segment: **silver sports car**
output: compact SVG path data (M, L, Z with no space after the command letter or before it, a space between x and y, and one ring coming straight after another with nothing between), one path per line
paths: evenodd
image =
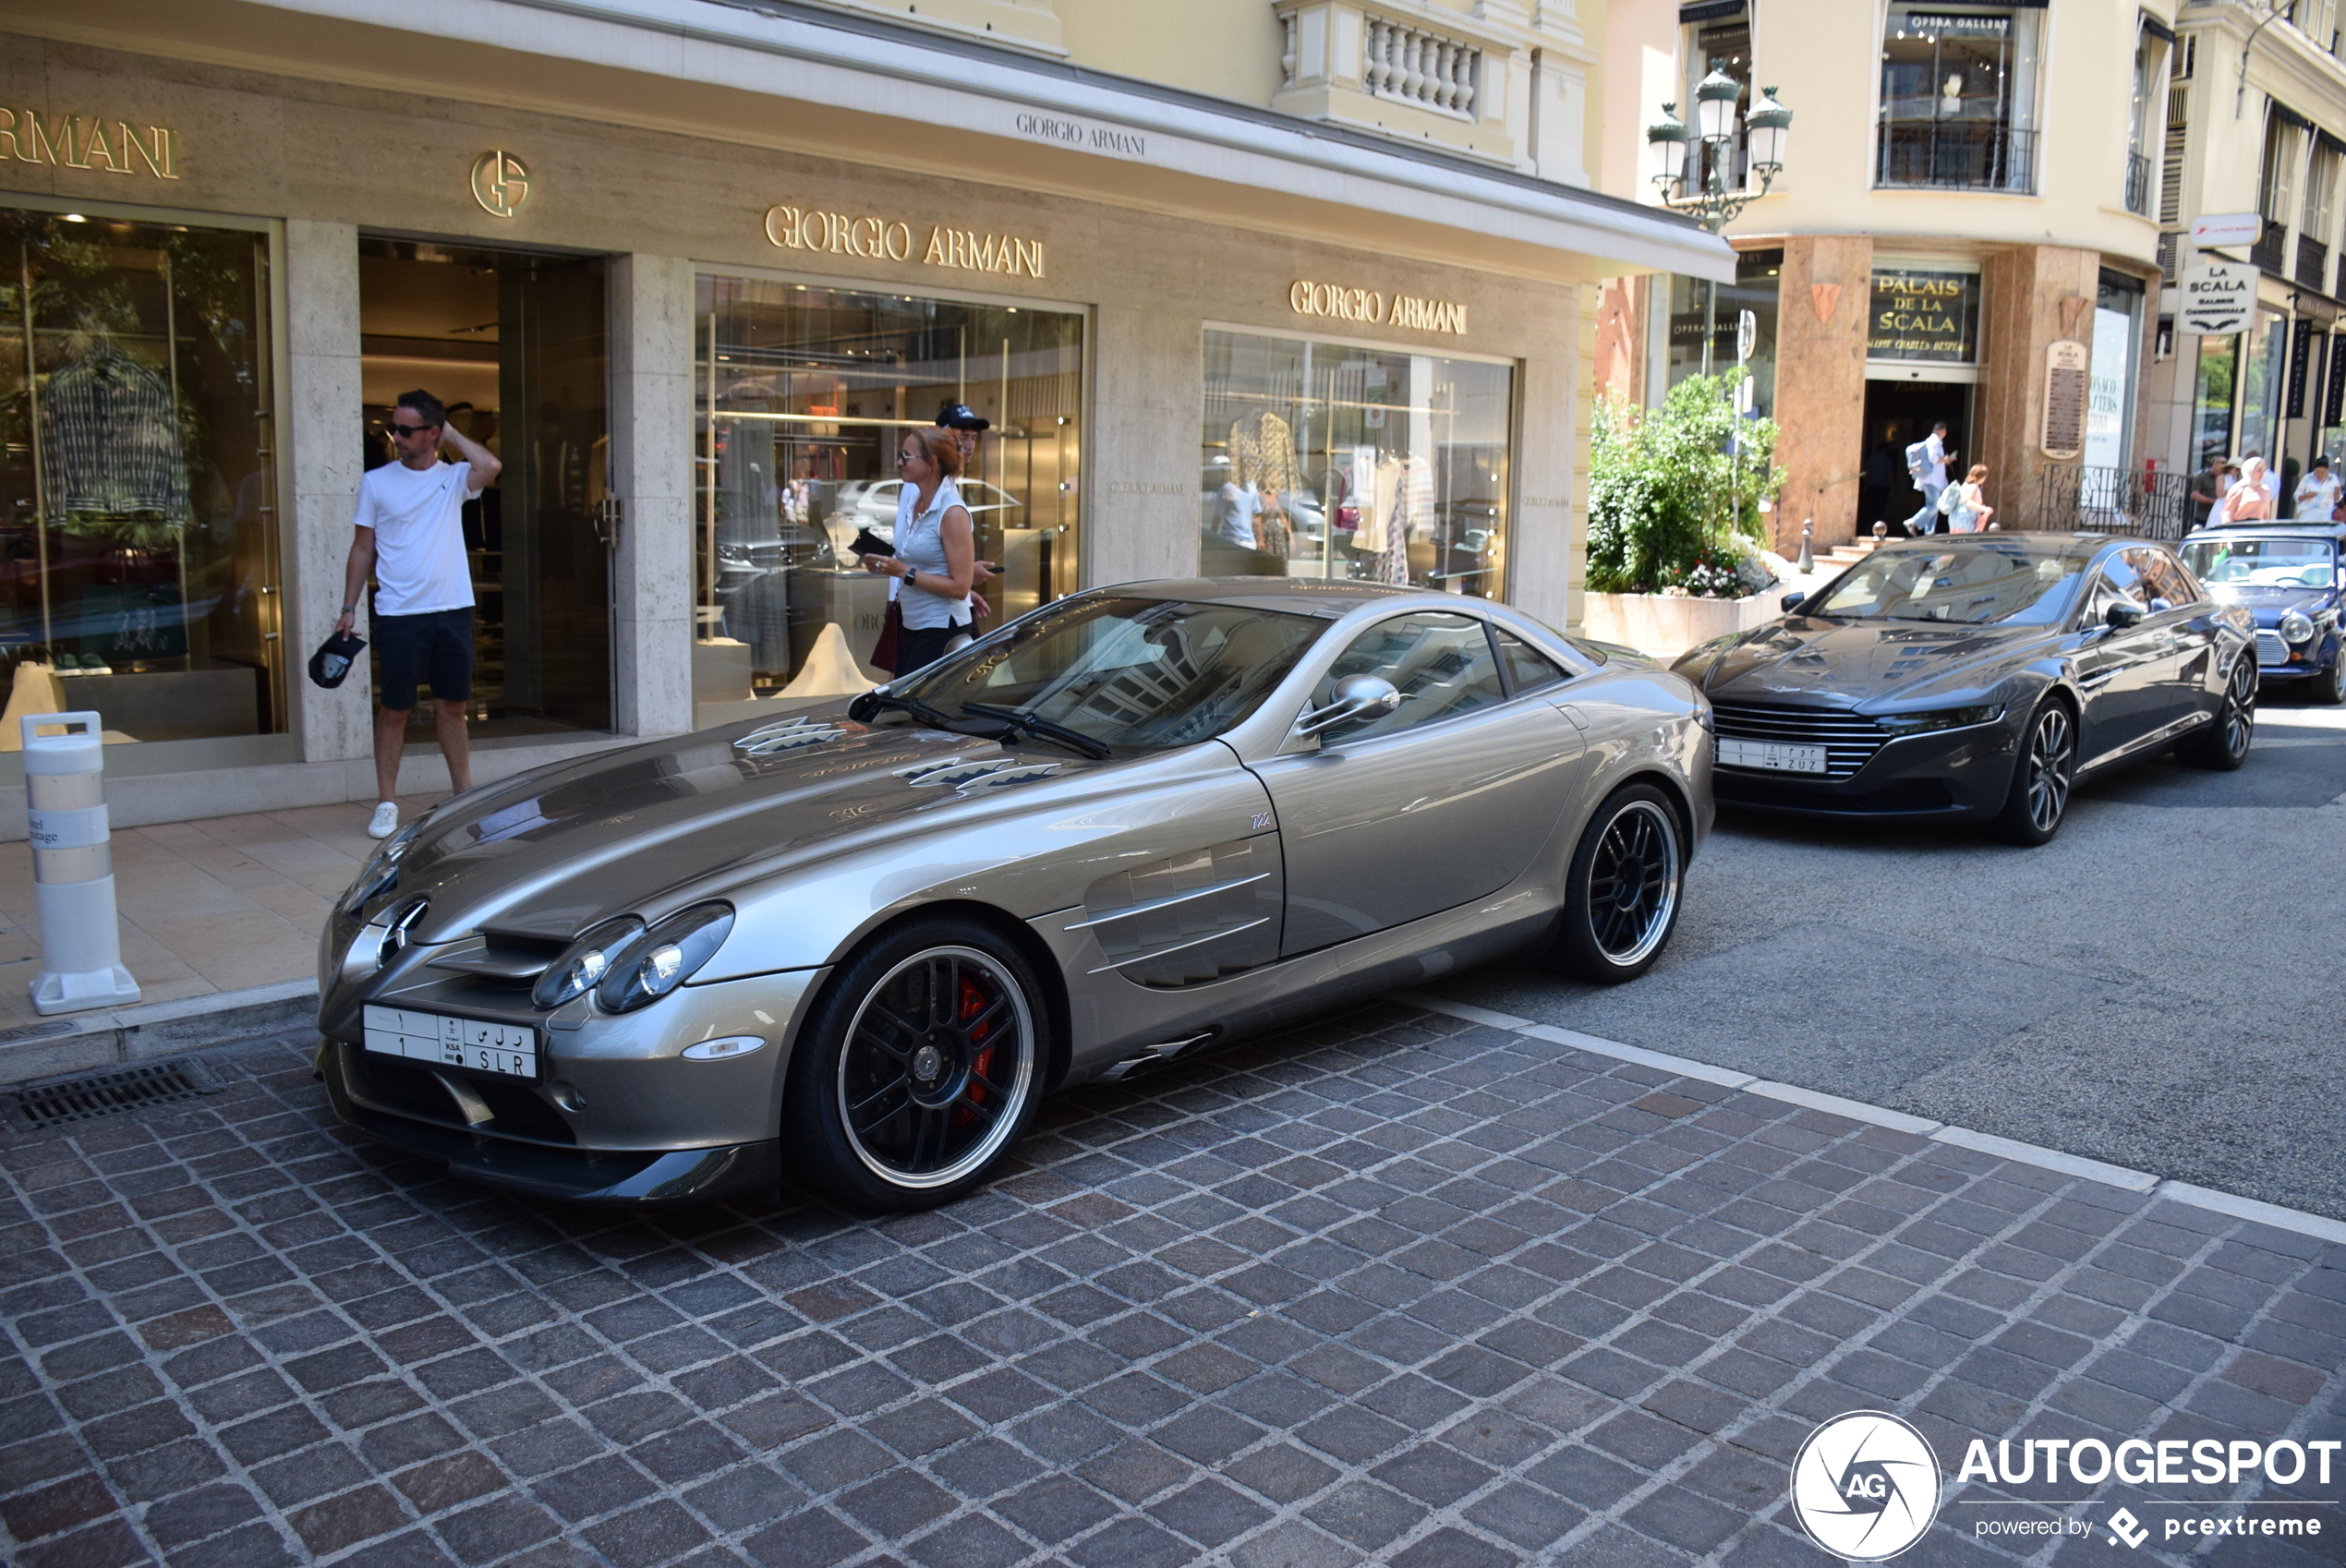
M616 1202L677 1202L769 1188L780 1176L864 1209L909 1209L951 1199L986 1177L1055 1086L1125 1075L1243 1031L1517 949L1600 983L1641 974L1672 935L1687 862L1712 822L1709 706L1681 678L1563 636L1506 608L1443 594L1258 578L1131 584L1055 601L924 670L859 697L543 768L453 799L385 842L339 904L322 941L320 1067L347 1124L470 1178L542 1196Z

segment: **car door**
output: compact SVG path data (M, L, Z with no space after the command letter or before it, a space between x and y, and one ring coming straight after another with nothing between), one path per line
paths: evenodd
M2084 640L2076 657L2080 691L2084 700L2080 759L2087 767L2125 751L2155 727L2167 704L2162 691L2171 675L2174 638L2171 615L2151 614L2133 627L2119 629L2107 626L2108 607L2120 600L2145 603L2147 591L2131 551L2120 550L2106 556L2085 597L2078 625Z
M1467 613L1415 611L1368 626L1341 654L1313 694L1312 707L1328 701L1336 681L1361 672L1382 676L1403 694L1397 712L1288 743L1279 754L1254 766L1274 802L1285 860L1287 897L1281 955L1311 951L1464 904L1501 888L1522 874L1555 827L1581 754L1579 732L1551 699L1566 688L1511 694L1481 618Z
M2163 546L2144 546L2125 552L2140 574L2154 620L2163 621L2171 640L2146 732L2165 729L2212 708L2210 677L2220 638L2214 605L2182 562Z

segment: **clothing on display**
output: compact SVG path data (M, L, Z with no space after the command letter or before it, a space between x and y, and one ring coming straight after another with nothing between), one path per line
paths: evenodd
M1292 534L1285 498L1304 488L1294 444L1292 428L1286 419L1267 410L1257 409L1243 416L1230 427L1228 444L1231 482L1258 497L1260 508L1253 519L1256 549L1287 560L1292 550Z
M1360 522L1352 539L1358 579L1405 585L1409 582L1408 550L1413 532L1422 537L1433 523L1433 489L1431 467L1424 458L1388 452L1377 465L1373 492L1363 498Z
M40 435L49 520L67 530L128 524L182 528L190 519L189 486L175 399L165 378L101 337L85 355L54 372L40 392Z

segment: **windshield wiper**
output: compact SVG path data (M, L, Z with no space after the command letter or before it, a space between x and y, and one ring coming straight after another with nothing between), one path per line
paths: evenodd
M919 699L878 690L861 694L849 706L849 717L859 722L866 722L881 709L891 708L905 712L923 722L936 728L956 733L951 717Z
M1032 710L963 700L960 705L963 714L1005 720L1012 726L1011 735L1023 733L1053 741L1093 759L1106 759L1113 754L1107 744L1082 732L1034 714Z

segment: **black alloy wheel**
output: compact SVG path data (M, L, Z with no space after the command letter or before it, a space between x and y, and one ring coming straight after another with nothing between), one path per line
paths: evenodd
M2076 716L2060 697L2047 696L2031 717L2024 735L2004 806L1989 826L1992 835L2022 847L2038 847L2052 839L2062 823L2074 782L2077 756Z
M1032 1120L1046 1056L1047 1013L1040 988L1023 957L1000 935L974 921L947 919L919 922L887 935L841 965L806 1021L792 1065L782 1114L783 1156L802 1183L839 1201L865 1210L901 1211L927 1207L964 1195L983 1181Z
M2235 771L2246 762L2253 742L2255 707L2261 678L2253 649L2244 649L2238 653L2211 722L2192 732L2175 746L2176 759L2189 766L2218 771Z
M1588 822L1568 870L1564 907L1541 961L1565 973L1594 983L1617 984L1639 977L1652 966L1668 942L1679 914L1686 858L1681 824L1672 801L1653 785L1630 784L1610 795Z

